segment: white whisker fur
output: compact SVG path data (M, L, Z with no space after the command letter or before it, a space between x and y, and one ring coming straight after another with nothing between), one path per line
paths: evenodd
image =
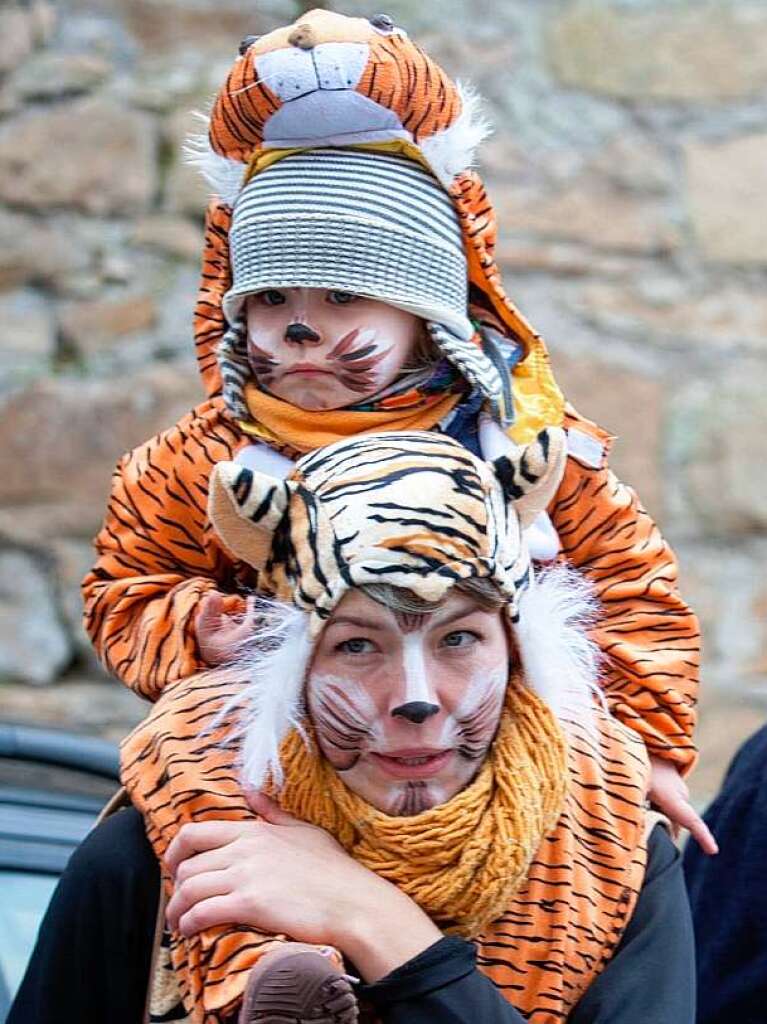
M253 639L245 642L237 652L231 664L222 670L223 676L232 673L236 679L247 680L241 691L228 701L216 717L215 726L219 726L235 713L237 719L229 739L242 739L240 759L241 781L246 788L259 789L269 780L279 789L283 781L283 772L279 756L280 745L292 728L301 731L304 711L304 683L312 652L312 644L309 633L309 615L304 611L282 603L258 599L255 606L258 618Z
M519 604L519 620L515 627L515 635L519 645L525 678L530 688L546 701L563 724L593 725L597 705L604 707L604 697L598 681L601 655L598 646L590 637L589 630L597 619L598 607L591 585L579 572L565 565L555 565L536 574L533 584L521 597Z
M196 168L211 188L213 194L228 206L232 207L242 187L242 181L246 167L244 163L220 156L211 146L208 133L209 116L196 110L193 115L204 125L204 131L190 134L182 147L185 163Z
M460 115L452 125L422 141L420 147L434 174L447 189L457 174L472 167L475 161L476 151L479 146L492 132L492 126L481 110L482 98L471 86L457 81L456 86L461 99L462 109Z

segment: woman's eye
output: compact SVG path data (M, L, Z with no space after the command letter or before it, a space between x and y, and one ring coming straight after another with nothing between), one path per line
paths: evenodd
M449 633L442 639L442 645L451 648L457 648L468 647L479 640L479 635L469 630L457 630Z
M285 303L285 296L279 290L273 289L268 289L261 292L257 295L258 300L264 305L269 306L277 306Z
M339 290L333 290L328 293L328 299L331 303L341 305L349 304L355 301L359 297L353 293Z
M351 638L338 644L336 648L340 652L353 655L370 653L375 650L374 644L369 640L362 638Z

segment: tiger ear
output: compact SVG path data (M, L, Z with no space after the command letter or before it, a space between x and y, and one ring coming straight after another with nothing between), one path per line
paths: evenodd
M208 501L208 516L217 534L227 549L238 559L258 570L262 570L270 555L275 530L287 510L294 486L291 482L275 478L233 462L220 462L213 467L210 479Z
M523 530L530 525L540 512L544 511L556 492L565 469L567 451L564 431L558 428L549 428L541 432L534 441L524 446L511 446L507 453L493 460L492 466L506 498L513 505Z

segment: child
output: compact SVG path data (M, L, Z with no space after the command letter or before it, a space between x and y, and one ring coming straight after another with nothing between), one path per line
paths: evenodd
M566 425L570 452L564 477L536 539L541 556L564 558L591 576L604 612L594 634L605 656L603 683L612 713L642 736L653 759L652 797L672 817L699 830L678 773L691 767L698 636L696 621L679 597L673 556L631 491L616 481L605 464L609 436L564 405L550 371L544 345L505 298L492 257L495 230L492 210L477 175L466 170L480 135L472 103L398 30L380 18L367 22L316 10L289 27L246 44L217 100L210 128L211 151L200 158L217 181L220 198L209 210L196 328L199 363L210 398L172 429L126 456L118 468L96 565L85 582L86 624L107 667L142 694L156 700L166 685L223 660L238 637L251 630L242 593L259 588L258 576L219 546L204 512L208 476L215 462L236 458L253 466L278 453L288 457L370 429L441 429L488 458L501 453L505 431L516 442L530 441L545 425ZM161 857L173 835L153 824L153 811L167 806L163 790L142 798L150 837ZM250 813L241 799L223 811L212 788L208 809L237 816ZM197 945L197 986L204 971L205 936ZM161 735L147 746L147 756L162 757ZM238 316L244 295L247 299L246 323ZM200 788L200 777L190 776L188 788Z

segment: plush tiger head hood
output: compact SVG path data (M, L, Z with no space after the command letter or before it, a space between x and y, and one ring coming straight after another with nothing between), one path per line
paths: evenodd
M471 168L476 148L488 131L474 95L454 82L384 14L368 20L321 10L313 10L291 25L258 38L246 37L230 73L213 103L207 134L190 143L190 155L216 192L208 210L202 281L194 322L199 364L209 395L220 393L222 383L216 352L226 328L221 301L232 283L228 240L233 203L250 176L295 150L333 146L362 146L402 153L424 164L450 193L460 224L467 256L471 310L480 319L483 313L525 352L514 371L512 437L520 443L531 441L542 428L562 423L563 399L552 376L544 343L505 295L493 256L496 238L495 216L481 180Z
M369 434L336 443L300 458L288 479L280 480L233 462L217 463L211 476L208 511L212 524L231 553L258 571L258 591L296 605L310 614L315 636L349 587L385 582L409 589L425 601L439 601L456 581L473 577L489 578L507 598L512 620L516 619L519 597L531 580L531 562L521 533L547 505L560 482L566 456L563 431L554 429L542 432L535 441L489 463L477 458L448 436L421 431Z

